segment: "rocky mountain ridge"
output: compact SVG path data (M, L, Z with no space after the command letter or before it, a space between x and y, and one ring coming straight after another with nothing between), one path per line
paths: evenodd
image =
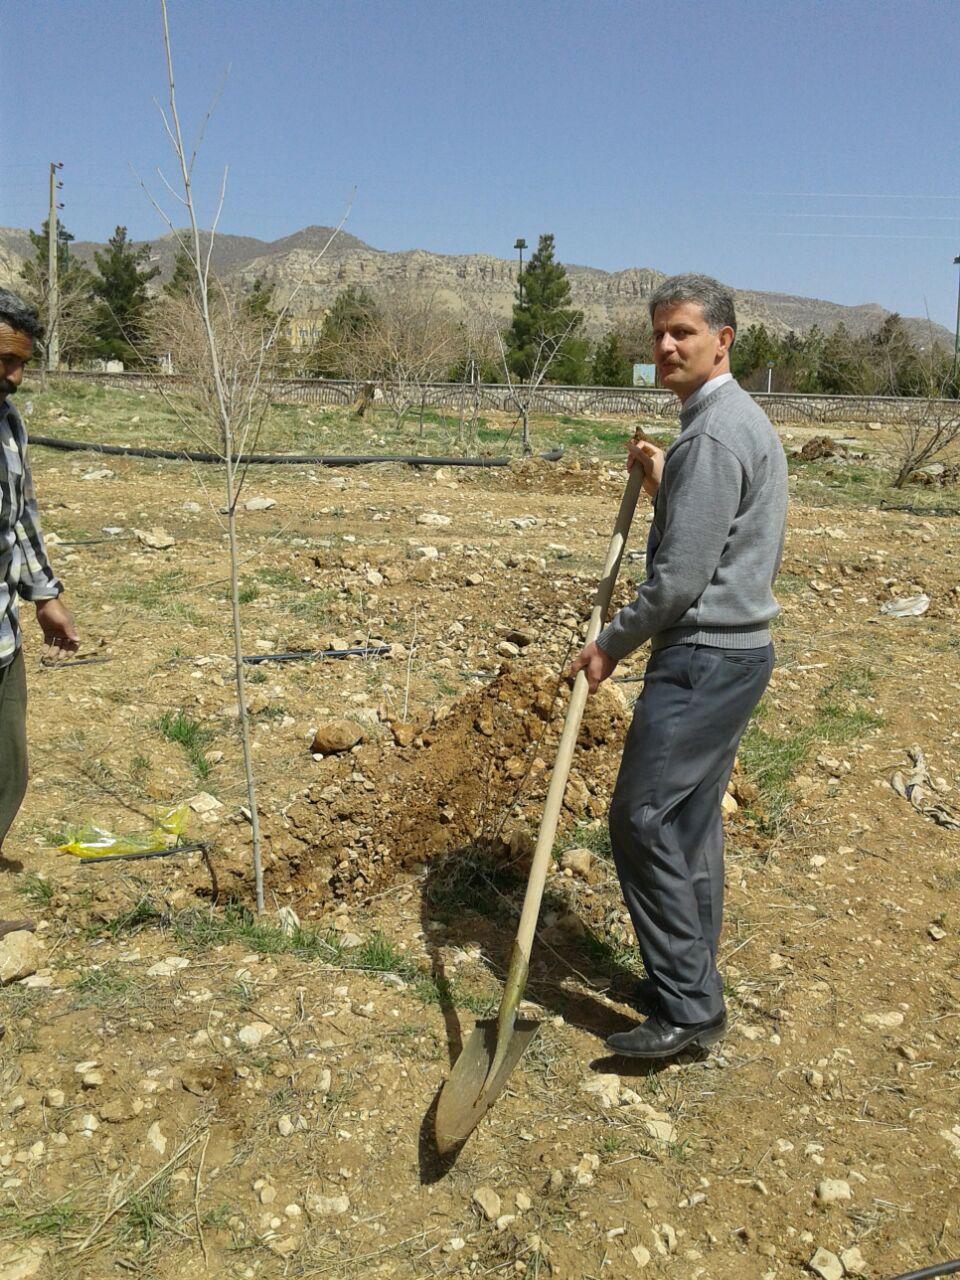
M319 310L330 305L340 291L350 285L361 285L376 293L395 288L415 287L433 292L457 313L485 308L502 321L509 316L515 291L516 261L478 253L445 256L420 249L397 252L382 251L341 230L320 260L316 258L333 233L330 227L311 226L274 241L220 233L214 241L213 267L224 276L235 276L249 283L258 278L275 285L278 297L285 300L302 276L305 281L297 297L296 312ZM875 331L890 312L877 303L848 306L821 299L755 290L734 289L741 326L760 321L777 334L793 330L802 333L816 325L828 332L842 322L853 335ZM628 319L643 308L644 300L666 275L654 269L633 267L614 272L581 265L566 265L575 305L584 311L588 333L595 337L619 320ZM0 284L15 288L24 257L31 251L26 230L0 227ZM953 335L946 329L924 318L904 318L914 340L924 345L939 341L952 348ZM164 280L171 272L178 242L171 233L150 243ZM101 244L77 241L71 245L71 253L90 263Z

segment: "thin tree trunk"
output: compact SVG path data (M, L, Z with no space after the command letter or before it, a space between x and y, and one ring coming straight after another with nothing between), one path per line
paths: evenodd
M226 443L226 473L232 621L238 714L252 835L253 861L257 914L261 915L264 910L264 890L259 828L259 820L245 692L245 676L242 655L243 651L239 596L239 560L236 530L234 459L232 453L232 440Z

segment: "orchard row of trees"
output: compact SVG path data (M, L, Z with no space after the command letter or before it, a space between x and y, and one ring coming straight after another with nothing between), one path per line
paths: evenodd
M594 343L587 338L583 313L573 306L567 270L556 259L553 235L541 235L537 249L519 275L510 325L503 331L491 314L456 315L431 294L400 290L376 297L363 287L350 286L337 297L325 319L319 339L310 349L294 351L285 339L275 344L271 357L272 372L395 382L416 387L433 380L548 382L565 385L631 386L634 364L653 361L652 332L645 310L616 324ZM853 336L842 323L828 334L815 326L806 333L777 334L758 323L740 331L732 352L732 373L749 389L806 392L836 394L959 395L952 353L932 342L924 347L914 343L901 317L893 313L874 334ZM60 351L65 364L76 365L96 358L121 360L132 367L169 350L169 303L188 299L196 278L185 254L178 252L171 277L161 289L150 286L159 273L147 245L132 244L124 227L117 227L103 252L94 253L95 271L69 254L73 236L61 225L58 246ZM30 234L35 256L24 267L22 291L45 318L48 310L47 226ZM235 300L250 320L268 329L276 319L272 288L258 280Z

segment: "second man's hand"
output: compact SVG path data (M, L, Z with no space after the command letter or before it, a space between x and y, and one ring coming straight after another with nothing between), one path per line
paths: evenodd
M663 450L648 441L639 441L630 440L627 444L627 470L631 471L635 465L640 465L644 473L642 488L650 498L655 498L661 482L665 456Z
M617 666L617 660L609 655L594 641L583 648L571 664L570 673L574 678L583 669L587 680L589 693L594 694L601 683L609 677Z

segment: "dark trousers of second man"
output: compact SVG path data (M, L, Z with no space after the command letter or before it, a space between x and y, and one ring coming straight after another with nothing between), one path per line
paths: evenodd
M718 1018L725 1005L716 961L721 928L724 884L722 798L731 774L739 741L770 677L774 661L773 647L734 649L678 644L653 652L625 745L609 818L614 860L647 972L656 983L666 1018L674 1024L694 1024Z

